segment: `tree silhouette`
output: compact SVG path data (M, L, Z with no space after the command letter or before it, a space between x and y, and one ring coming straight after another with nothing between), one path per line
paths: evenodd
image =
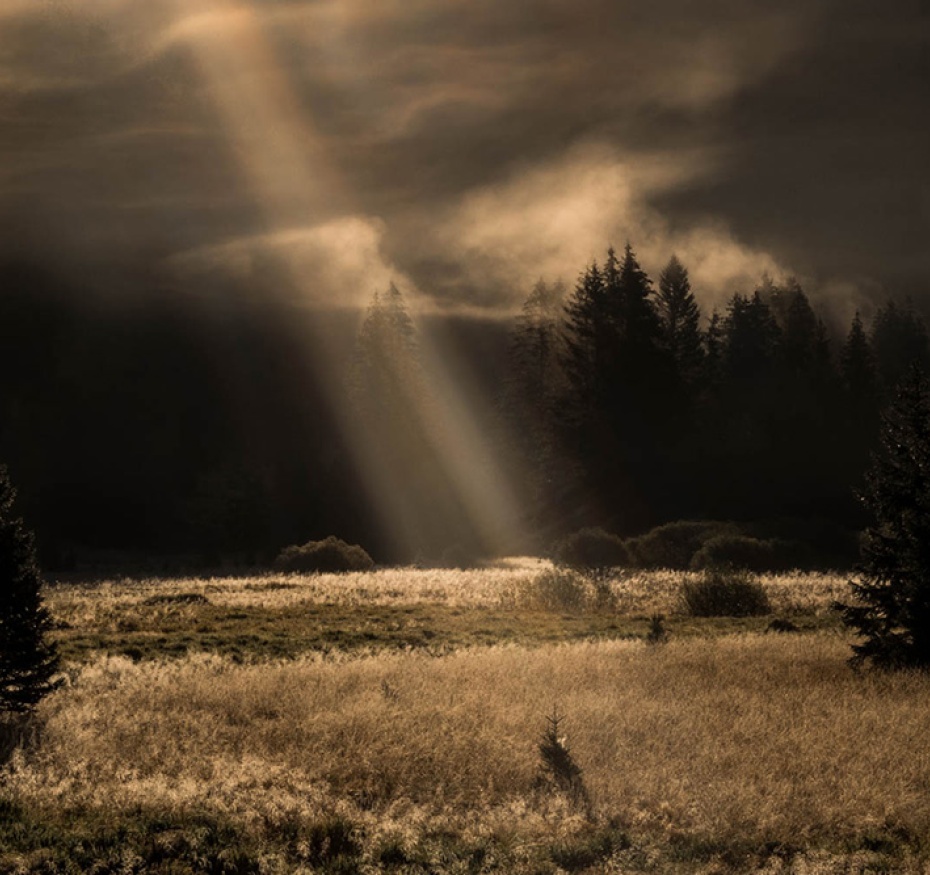
M853 646L855 664L869 661L878 668L930 667L930 389L922 372L915 365L900 385L895 399L882 418L879 446L873 458L860 499L874 519L865 532L860 580L851 584L854 603L839 606L845 623L857 631L864 640Z
M874 403L877 390L877 376L875 359L870 342L864 328L859 311L856 312L840 356L840 373L843 385L849 399L861 403L869 402Z
M700 328L700 310L692 292L687 270L677 257L673 255L660 275L657 307L660 316L663 336L681 377L688 386L693 387L699 382L705 356L702 334Z
M565 291L561 281L551 286L540 278L527 298L511 332L508 352L509 366L502 397L503 415L511 427L508 432L524 464L527 479L528 503L538 523L552 492L561 492L559 483L564 477L558 451L555 423L557 397L563 381L559 360L561 346L560 319Z
M925 324L909 303L902 306L890 300L876 314L872 324L871 342L877 363L879 375L886 393L892 392L897 384L907 373L913 362L925 369L930 367L930 345Z
M358 406L372 419L394 419L411 415L411 400L418 393L422 375L415 328L409 315L401 292L392 281L384 295L375 292L359 332L353 361L350 389Z
M611 248L602 269L595 263L584 273L566 307L565 349L562 360L568 386L562 412L570 448L585 467L589 495L610 511L616 528L629 530L647 523L665 494L662 482L668 471L669 439L676 432L672 424L681 416L680 389L674 362L663 340L661 323L650 281L628 243L621 261Z
M46 695L56 687L53 677L58 669L57 651L47 637L51 627L51 620L41 600L39 572L36 561L33 537L24 527L21 519L13 515L15 492L4 466L0 466L0 712L27 713Z

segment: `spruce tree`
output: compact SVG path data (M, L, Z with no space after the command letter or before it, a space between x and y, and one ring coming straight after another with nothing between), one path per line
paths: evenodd
M930 367L930 341L925 323L908 301L901 307L893 301L889 301L876 312L872 325L871 344L876 360L880 379L886 395L891 393L899 382L908 372L911 365L916 363L923 369Z
M58 668L57 650L48 639L51 621L40 595L40 580L32 534L24 528L22 521L12 513L15 493L5 467L0 466L0 713L29 713L39 701L57 686L53 678Z
M704 362L703 338L700 328L700 309L692 292L688 272L679 259L673 255L660 275L658 300L657 304L666 346L669 350L685 383L690 386L697 385Z
M584 273L567 305L562 364L567 381L562 420L569 446L587 474L589 496L597 501L616 529L632 530L653 522L652 518L665 512L660 503L672 494L664 480L674 477L670 447L681 433L681 388L674 362L664 343L661 324L650 279L639 264L630 244L620 259L611 248L602 269L595 264Z
M840 372L844 388L850 398L861 401L866 399L870 402L875 400L877 378L875 358L858 310L856 312L840 356Z
M501 399L503 419L509 424L510 438L525 469L529 494L528 500L535 515L541 512L558 466L558 454L556 448L556 401L562 382L559 358L560 348L560 319L565 291L562 282L550 285L540 279L526 300L510 334L507 378L504 383Z
M878 448L874 455L860 498L874 520L864 535L859 581L851 583L853 603L839 606L845 623L857 631L863 640L853 646L853 664L870 661L873 666L884 668L930 668L930 389L922 372L915 365L900 384L894 401L883 416Z

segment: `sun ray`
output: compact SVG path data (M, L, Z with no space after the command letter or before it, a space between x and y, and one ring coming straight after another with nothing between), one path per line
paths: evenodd
M314 226L340 215L358 215L357 206L311 117L311 109L298 98L285 65L279 62L264 20L256 6L231 0L172 1L175 21L164 41L189 47L209 95L223 123L246 185L262 212L267 231ZM447 353L426 337L423 344L426 392L409 394L407 412L429 439L418 449L428 457L417 461L434 466L452 493L452 502L467 518L472 537L484 552L497 553L522 542L518 507L505 472L488 445L489 411L480 407L462 363L450 361ZM346 357L333 340L324 338L306 348L310 365L328 392L328 401L340 420L344 440L375 504L383 527L401 550L419 542L423 526L442 526L443 514L422 497L414 495L383 446L384 435L370 433L353 412L334 364ZM313 272L287 249L282 252L289 280L296 293L314 286ZM459 539L454 522L444 536L450 545ZM349 305L349 300L328 302L334 309Z

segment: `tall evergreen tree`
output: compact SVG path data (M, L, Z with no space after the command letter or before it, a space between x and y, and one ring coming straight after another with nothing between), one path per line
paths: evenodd
M752 297L735 294L730 300L723 326L723 367L725 379L732 386L740 386L754 393L767 386L773 377L777 348L781 332L768 305L758 290Z
M659 291L657 304L664 340L686 385L693 387L699 383L704 362L704 347L700 324L700 309L692 292L688 271L674 254L659 277Z
M562 491L556 484L562 482L555 424L557 398L561 388L562 378L560 364L560 319L565 293L562 282L549 285L540 278L525 301L510 336L508 371L502 398L504 419L509 423L509 442L517 444L517 453L528 481L529 501L539 526L539 517L548 501L550 491Z
M351 368L349 389L357 409L371 426L385 428L388 434L401 434L417 427L422 411L417 408L423 401L422 369L415 328L401 293L393 282L384 294L374 293L358 334Z
M673 399L676 389L674 364L664 343L650 279L640 265L630 245L626 246L622 260L610 249L602 270L595 264L584 273L566 307L566 332L563 362L567 385L564 422L577 459L585 466L590 492L598 497L603 511L620 528L636 528L658 513L665 479L670 468L668 448L674 429L670 424L681 410Z
M567 424L575 431L581 432L590 424L599 407L599 399L604 390L604 370L614 342L613 318L602 271L595 260L584 272L577 282L575 290L565 306L565 318L561 362L568 384L563 413L567 415Z
M715 308L708 321L708 325L704 337L704 370L703 381L706 387L712 391L718 386L722 376L724 347L724 331L723 320L718 310Z
M722 349L720 379L714 400L716 420L708 431L708 447L713 469L725 465L730 475L722 481L719 477L713 487L717 513L754 515L762 512L778 479L772 469L773 449L778 444L772 433L774 408L773 401L777 385L777 359L780 331L769 307L758 290L750 297L736 293L730 300L722 324Z
M873 321L871 336L871 343L876 358L879 375L885 395L889 395L897 384L907 373L911 365L916 363L923 369L930 369L930 347L926 325L909 303L901 306L890 300L878 310Z
M864 639L853 647L855 664L869 660L874 666L887 668L930 667L930 388L922 372L915 365L899 386L895 400L883 416L879 443L860 498L874 520L865 533L860 579L851 585L854 603L840 606L844 621Z
M529 408L535 421L540 422L550 414L560 375L559 360L560 345L559 328L560 314L565 294L561 281L551 286L540 278L525 301L511 333L509 349L511 387L508 393L508 403Z
M877 376L875 358L859 312L857 309L840 356L840 373L843 384L850 397L858 399L873 398L876 393Z
M15 492L5 467L0 466L0 713L28 713L45 696L56 687L54 676L58 669L57 650L48 638L52 621L41 600L39 572L36 561L33 537L13 511Z
M793 281L780 295L780 333L778 338L775 383L769 402L771 409L767 426L772 438L772 457L767 464L777 472L773 486L779 491L774 495L783 510L795 514L818 512L822 502L832 501L840 457L837 451L837 420L841 411L839 388L826 328L798 283Z

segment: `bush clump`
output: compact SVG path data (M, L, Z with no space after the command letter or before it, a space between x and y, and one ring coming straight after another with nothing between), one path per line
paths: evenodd
M590 577L572 570L556 568L541 573L525 583L520 594L520 601L526 606L546 611L569 612L600 611L614 609L615 599L608 580L600 577Z
M694 617L737 617L764 616L772 611L766 590L753 576L744 570L715 568L705 570L702 576L694 581L686 581L682 586L681 594L686 611Z
M585 570L594 570L629 565L630 556L624 542L620 537L607 532L601 528L585 528L567 536L557 543L553 551L553 558L556 563L571 568Z
M327 573L366 571L374 567L374 562L366 551L358 545L351 545L332 535L323 540L308 542L302 545L291 545L281 550L274 563L274 567L281 571L310 573L314 572Z
M803 544L775 539L766 540L739 534L726 534L710 538L692 557L691 568L697 570L728 567L757 572L786 570L804 565L805 552Z
M738 533L736 526L729 522L681 520L659 526L640 536L628 539L625 543L631 563L640 568L665 568L677 570L685 570L691 567L692 558L704 545L710 539L726 535L733 535Z

